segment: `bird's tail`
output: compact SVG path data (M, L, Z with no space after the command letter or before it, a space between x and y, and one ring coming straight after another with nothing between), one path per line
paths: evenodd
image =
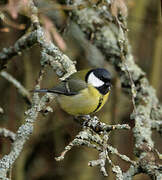
M37 89L29 91L32 92L39 92L46 93L50 91L47 89Z
M36 89L29 92L34 92L47 93L52 93L64 95L69 96L78 94L75 92L70 92L62 91L57 89L51 88L53 89Z

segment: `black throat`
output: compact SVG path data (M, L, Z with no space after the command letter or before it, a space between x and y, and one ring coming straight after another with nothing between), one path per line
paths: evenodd
M110 87L104 84L105 85L98 87L94 87L103 95L104 95L108 93L110 89Z

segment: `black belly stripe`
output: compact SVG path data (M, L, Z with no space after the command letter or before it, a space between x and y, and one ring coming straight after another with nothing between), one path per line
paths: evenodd
M96 108L93 112L95 112L99 109L102 104L103 100L103 96L100 96L98 104Z

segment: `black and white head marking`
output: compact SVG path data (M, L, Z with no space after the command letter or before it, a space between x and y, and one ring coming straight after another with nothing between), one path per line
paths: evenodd
M100 87L104 85L104 82L97 77L94 73L93 70L89 75L87 81L87 83L92 85L97 88L98 87Z
M93 69L88 72L86 76L86 81L89 85L90 84L96 88L101 94L105 95L110 90L111 86L111 76L110 74L106 69L102 68L95 68L97 69Z

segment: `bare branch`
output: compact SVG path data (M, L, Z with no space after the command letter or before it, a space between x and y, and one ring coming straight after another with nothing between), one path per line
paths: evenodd
M10 82L17 88L19 92L24 98L27 102L27 103L31 104L30 95L28 91L26 90L24 86L23 87L19 81L18 81L12 76L8 73L4 71L2 71L1 73L0 71L0 75L4 78Z

